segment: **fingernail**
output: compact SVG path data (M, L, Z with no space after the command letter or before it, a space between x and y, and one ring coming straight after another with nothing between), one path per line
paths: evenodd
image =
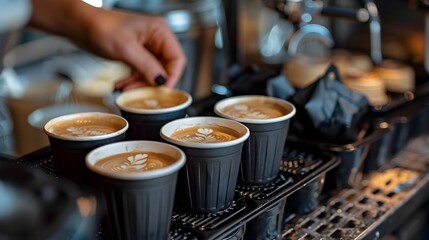
M164 85L166 83L166 79L161 75L158 75L155 79L155 81L156 85L161 86L159 85Z

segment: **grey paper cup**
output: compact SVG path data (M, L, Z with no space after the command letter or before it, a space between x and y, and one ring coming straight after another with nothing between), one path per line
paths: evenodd
M228 208L233 202L240 162L243 143L249 137L249 130L243 125L235 121L216 117L192 117L176 120L171 122L162 127L161 132L161 136L167 141L180 147L185 153L187 157L187 161L185 167L180 171L179 178L179 184L177 190L177 206L183 209L199 213L214 213ZM214 143L202 143L181 141L170 137L175 131L197 126L206 126L216 125L226 127L234 130L238 133L239 137L230 141Z
M244 143L241 163L239 175L239 182L246 185L262 185L270 182L276 178L279 172L280 164L289 128L290 118L295 115L295 107L287 101L281 99L264 96L250 95L248 96L240 96L228 98L220 101L216 104L214 110L217 115L222 117L227 118L243 123L250 131L250 138ZM242 102L245 101L250 101L273 102L285 109L285 114L280 117L265 119L243 118L228 115L222 110L226 107L233 104Z
M85 156L92 150L98 147L111 143L122 141L125 137L125 133L128 127L128 122L120 116L114 114L97 112L87 112L83 113L79 113L69 114L54 118L47 122L44 126L44 131L48 137L53 156L55 172L61 176L69 179L78 184L85 184L87 174L85 166ZM73 121L76 123L75 127L80 127L88 130L92 130L86 128L87 124L92 124L87 121L89 118L96 119L98 125L113 126L117 131L108 134L92 136L63 136L56 133L55 129L62 126L66 122Z
M269 239L272 240L281 239L281 236L283 224L283 215L284 215L283 211L286 203L286 199L283 199L267 210L246 224L246 230L244 238L246 239L263 240Z
M152 141L125 141L123 142L110 144L96 149L90 152L86 158L86 165L92 174L92 181L95 187L99 191L102 207L104 211L105 219L102 225L103 232L111 239L145 239L152 240L167 239L169 231L174 202L177 178L179 169L182 168L186 160L184 153L178 148L169 144ZM93 165L99 160L112 155L134 151L146 151L166 154L177 159L174 163L163 168L144 172L123 174L103 170Z
M187 93L183 91L175 89L171 89L163 87L145 87L127 91L119 95L116 101L116 105L119 107L121 115L128 121L130 126L126 134L126 140L144 140L163 141L159 133L162 126L171 121L174 120L185 117L188 106L192 103L192 97ZM155 98L158 96L170 96L180 102L180 104L170 107L155 109L144 109L127 106L127 102L143 99Z

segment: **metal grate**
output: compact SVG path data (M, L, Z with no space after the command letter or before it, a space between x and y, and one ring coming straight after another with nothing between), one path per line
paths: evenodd
M301 176L305 175L314 170L318 167L323 163L322 159L309 152L299 151L295 149L290 149L286 148L284 154L284 158L281 164L280 169L288 173Z
M172 227L171 226L170 231L168 238L170 240L197 240L198 238L190 232L185 230L181 228L176 228Z
M316 207L311 213L297 216L290 216L286 221L283 233L283 239L299 240L308 239L360 239L364 237L368 238L370 233L388 231L389 225L394 225L395 219L397 212L413 212L412 207L417 207L416 200L408 201L413 197L419 199L417 188L423 188L425 182L429 171L429 158L428 153L429 136L425 136L414 139L385 166L372 174L368 174L362 182L361 187L353 189L343 189L331 196ZM412 205L406 205L410 201ZM424 192L419 194L427 195ZM387 221L390 217L391 221Z
M293 179L290 177L285 176L281 174L271 183L261 186L254 186L238 185L236 189L236 192L241 196L252 199L257 200L261 200L266 199L273 196L279 191L292 184L293 184Z
M53 161L53 157L50 155L48 156L45 157L47 158L43 158L36 162L31 168L36 168L41 170L46 173L50 175L55 175L53 176L58 177L56 173L55 174L55 169Z
M220 212L208 214L197 214L189 213L181 211L174 211L172 218L173 223L179 224L183 226L192 228L193 229L197 229L201 231L212 230L221 227L225 223L236 217L239 213L245 209L246 205L245 201L241 198L240 200L234 201L232 205L227 209Z

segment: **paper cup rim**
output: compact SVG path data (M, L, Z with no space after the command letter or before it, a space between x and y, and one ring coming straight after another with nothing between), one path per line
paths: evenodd
M179 93L185 95L187 99L186 101L178 105L171 107L156 109L140 109L123 106L122 107L119 103L126 95L135 94L139 92L143 92L148 90L149 89L155 89L155 87L142 87L140 88L133 89L122 93L116 98L115 103L116 105L120 110L132 113L141 114L159 114L172 112L184 109L191 105L191 104L193 100L192 96L188 93L187 92L176 89L168 88L169 91L171 91Z
M200 116L198 117L190 117L178 119L170 122L166 124L161 128L160 133L161 137L168 142L184 147L206 149L228 147L236 145L241 143L247 140L250 135L250 130L244 125L239 122L229 119L217 117ZM176 130L191 127L198 125L212 125L214 124L220 126L227 127L239 132L242 136L230 141L214 143L203 143L187 142L174 139L169 136ZM241 128L241 132L237 129L238 128ZM183 127L184 123L186 127ZM235 126L235 128L230 126ZM170 129L172 131L167 131ZM179 127L180 124L182 127ZM199 122L196 124L194 123ZM169 132L170 134L166 133Z
M47 136L57 139L72 141L88 141L101 140L121 135L127 130L129 126L128 121L124 118L118 115L112 113L96 112L77 112L79 113L74 113L62 115L63 116L56 117L50 120L44 125L43 130ZM50 126L64 119L72 119L78 116L82 116L87 116L95 116L93 115L108 117L116 118L125 123L123 127L117 131L108 134L95 136L86 136L76 137L66 136L62 136L52 133L49 129Z
M296 113L296 109L294 105L288 101L278 98L268 96L258 95L245 95L239 96L231 97L221 100L214 105L214 111L218 116L234 120L242 123L259 124L275 123L287 120L293 117ZM275 102L286 108L290 108L290 112L280 117L265 119L260 119L242 118L231 116L225 114L220 110L228 105L244 100L245 99L263 99Z
M154 141L138 140L133 141L124 141L113 143L107 144L94 149L87 154L85 158L85 164L88 169L97 174L102 176L120 180L126 180L131 181L140 180L153 179L169 175L177 171L185 165L186 161L186 156L184 152L179 148L171 144ZM165 167L158 169L136 173L121 174L108 171L104 171L99 168L94 166L93 164L100 159L116 154L134 151L139 146L144 146L143 149L149 151L153 151L153 149L156 145L164 147L177 152L180 156L178 160L171 164ZM120 148L123 146L123 151L116 151L112 154L107 153L108 149L111 149L116 147ZM98 153L102 155L98 158L94 159ZM160 151L157 153L165 153ZM130 149L132 151L126 151Z

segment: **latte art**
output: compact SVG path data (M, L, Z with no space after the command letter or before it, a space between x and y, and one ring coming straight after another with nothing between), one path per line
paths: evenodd
M106 135L114 132L114 129L109 128L104 126L96 126L94 127L70 127L66 128L66 131L70 134L64 133L61 135L65 136L75 136L80 137L91 136L95 136Z
M280 117L286 115L286 110L279 105L275 103L267 101L243 101L227 106L221 110L225 114L234 117L240 118L257 119L268 119Z
M84 126L70 126L62 129L60 128L54 130L54 133L58 135L69 137L83 137L98 136L105 135L118 131L110 126L96 125L86 125Z
M162 168L167 166L175 161L175 159L165 154L158 153L152 152L129 152L110 156L99 161L95 165L95 166L107 171L118 173L127 173L142 172L149 171Z
M170 98L164 97L161 97L157 98L149 98L137 99L128 102L124 105L131 108L142 109L159 109L173 107L181 104L184 101L181 99L176 99L172 97Z
M147 100L143 100L143 103L150 108L161 108L162 106L161 104L158 100L154 99L145 99Z
M49 135L57 137L63 137L73 139L90 137L92 139L93 137L97 138L100 136L106 136L112 134L124 132L128 126L126 120L118 116L113 114L92 112L86 113L78 113L74 114L66 115L50 120L45 126L45 130Z
M234 113L243 117L258 119L265 119L272 118L272 116L271 115L258 110L258 109L250 107L246 105L235 105L234 108L235 112Z
M188 128L181 130L179 130L173 133L171 137L177 140L186 142L203 143L210 143L225 142L235 140L240 136L235 130L224 127L218 126L197 126L195 127Z

